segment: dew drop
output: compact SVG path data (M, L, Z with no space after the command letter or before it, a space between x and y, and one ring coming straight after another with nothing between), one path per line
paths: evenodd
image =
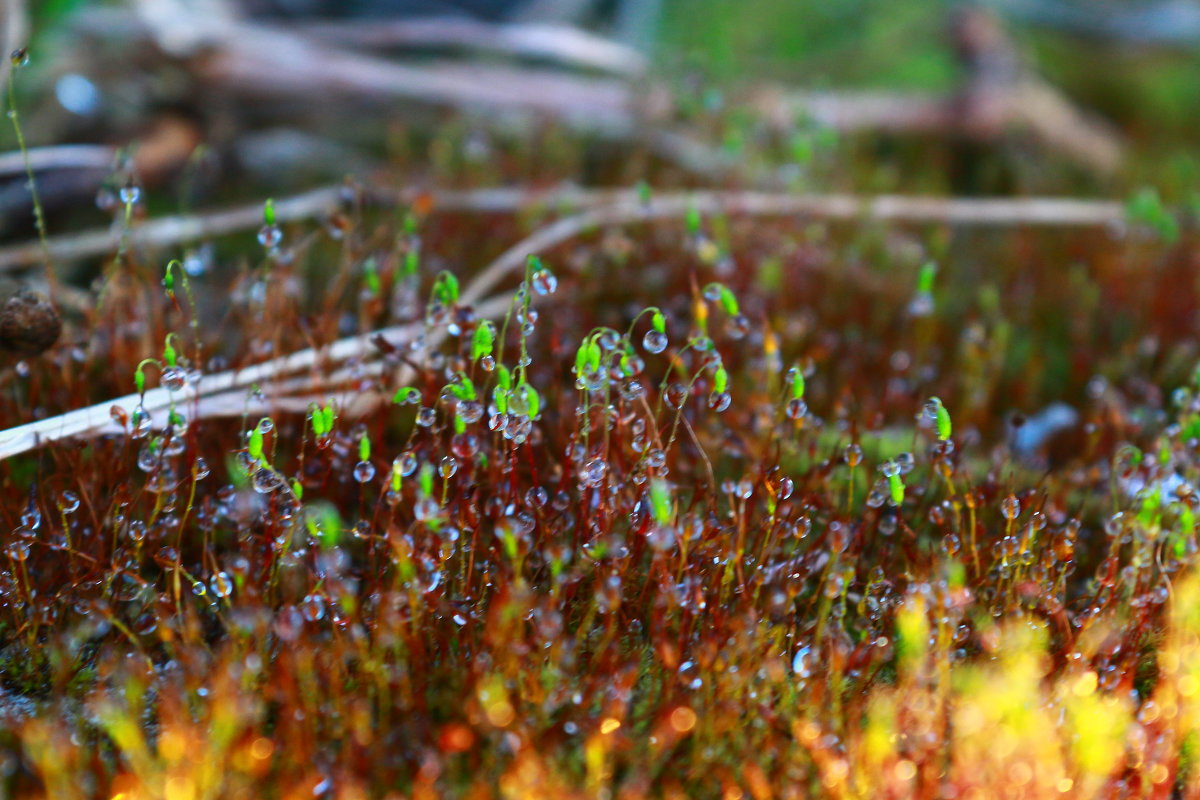
M163 370L161 377L162 385L170 392L179 392L184 388L187 382L187 374L185 369L174 365Z
M80 498L74 492L68 491L64 491L60 499L60 510L65 514L72 514L80 507Z
M227 572L222 571L215 574L210 581L210 585L213 592L218 598L224 598L231 595L235 584Z
M713 392L709 394L708 403L708 407L713 410L718 412L722 412L729 408L731 401L731 395L727 392Z
M668 345L669 341L666 334L657 330L652 329L646 333L643 339L643 345L646 350L651 353L656 354L663 352Z
M260 244L269 249L273 249L277 247L281 241L283 236L281 228L276 225L263 225L258 232L257 237Z
M552 294L556 291L558 283L556 276L547 270L538 270L532 276L532 286L535 293L541 296L546 296Z
M119 189L118 196L121 203L127 205L134 205L140 201L142 192L140 186L130 180Z
M1021 504L1019 499L1014 495L1008 495L1002 503L1002 512L1005 518L1010 521L1014 520L1021 514Z
M130 416L131 430L131 434L132 438L137 439L143 438L150 432L152 425L152 419L149 413L140 403L134 409Z
M857 466L863 461L863 452L861 446L855 443L846 446L843 453L846 464L852 468Z
M284 482L283 478L279 473L272 469L267 467L261 467L254 472L251 483L254 490L261 494L266 494L277 490L283 486Z
M731 339L742 339L750 332L751 324L748 318L743 314L737 314L728 321L728 332Z
M355 481L359 483L367 483L375 476L376 470L373 464L368 461L359 461L355 466L352 474Z
M607 464L601 459L596 458L589 461L585 464L580 475L580 480L583 485L587 487L597 487L602 484L606 475L608 468Z

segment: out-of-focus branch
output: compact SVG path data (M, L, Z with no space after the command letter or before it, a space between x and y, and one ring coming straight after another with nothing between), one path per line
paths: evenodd
M93 169L102 170L111 168L116 152L115 148L102 145L60 145L28 149L29 166L34 172L49 169ZM22 153L18 152L0 153L0 176L25 174L26 166Z
M963 80L956 92L947 97L922 93L784 92L774 90L758 92L752 104L779 128L788 130L801 118L844 132L877 131L961 137L983 142L995 142L1010 134L1026 136L1096 172L1111 173L1119 164L1121 149L1119 134L1109 126L1078 108L1066 96L1025 67L997 19L982 9L965 9L955 16L951 32L953 45L963 69Z
M584 77L553 70L491 64L442 63L431 65L405 64L353 51L293 30L236 19L229 14L196 15L193 5L175 0L138 0L136 6L141 27L164 51L190 60L192 71L202 82L234 92L257 97L310 98L314 101L329 96L369 97L498 110L520 110L551 113L559 118L595 126L605 124L630 125L634 93L624 80Z
M1119 165L1121 149L1118 135L1103 123L1083 113L1052 86L1034 79L1025 79L1010 86L996 86L967 89L949 98L924 93L834 92L758 92L752 105L781 129L788 129L801 119L845 133L872 131L905 134L942 135L952 134L981 141L996 141L1008 134L1028 135L1048 148L1100 173L1109 173Z
M568 25L548 24L496 24L463 18L418 18L359 22L326 22L302 25L287 29L315 39L342 46L375 49L410 48L459 48L555 62L563 66L593 69L627 77L639 77L647 67L646 58L634 49Z

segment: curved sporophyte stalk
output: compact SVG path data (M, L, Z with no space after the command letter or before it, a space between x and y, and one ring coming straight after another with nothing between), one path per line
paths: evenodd
M168 262L165 268L162 283L167 294L173 305L182 313L175 293L176 277L177 272L187 300L190 314L188 323L193 332L193 344L195 348L194 361L200 362L200 351L198 310L187 270L183 268L182 264L179 260L175 259Z
M49 291L52 299L57 293L59 288L57 272L55 268L50 250L43 206L38 191L32 162L22 127L17 103L15 86L17 71L29 63L28 50L23 47L11 53L12 68L9 73L7 90L8 108L7 114L12 124L17 142L18 149L22 155L24 169L33 209L35 224L42 253Z

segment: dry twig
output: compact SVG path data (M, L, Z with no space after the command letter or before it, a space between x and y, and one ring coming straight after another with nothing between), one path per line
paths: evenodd
M368 200L383 203L428 203L433 210L508 213L537 206L568 210L611 206L629 213L672 216L693 202L703 212L758 216L796 216L833 220L874 220L913 223L943 223L985 226L1019 226L1106 227L1122 224L1125 210L1120 202L1046 197L1016 198L944 198L889 195L874 196L705 191L656 195L647 212L633 190L585 190L574 186L548 190L494 189L435 192L367 190ZM254 228L262 223L262 202L226 210L162 218L135 225L127 234L127 248L164 247ZM116 250L123 232L107 228L52 238L49 242L51 256L58 262L99 256ZM330 185L275 202L277 218L283 223L317 217L337 209L344 187ZM40 262L42 252L37 241L0 248L0 272L32 266Z

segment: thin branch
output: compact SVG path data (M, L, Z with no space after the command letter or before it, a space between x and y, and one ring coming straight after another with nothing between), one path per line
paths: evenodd
M796 216L834 220L874 220L913 223L946 223L985 226L1109 227L1122 224L1126 216L1120 202L1046 197L1016 198L945 198L890 195L870 196L707 191L657 195L647 208L638 202L636 192L629 190L588 190L566 187L552 190L496 189L436 192L368 190L368 198L376 202L405 204L422 200L436 210L487 213L507 213L538 206L568 210L611 206L606 215L617 213L619 218L675 216L694 203L701 212L756 216ZM164 247L250 229L262 224L262 202L226 210L161 218L135 225L127 235L127 247ZM52 238L49 242L51 256L58 262L100 256L114 251L120 242L121 231L108 228ZM331 185L275 202L277 217L282 223L316 217L336 210L344 187ZM0 272L32 266L40 262L42 253L36 241L0 248Z

